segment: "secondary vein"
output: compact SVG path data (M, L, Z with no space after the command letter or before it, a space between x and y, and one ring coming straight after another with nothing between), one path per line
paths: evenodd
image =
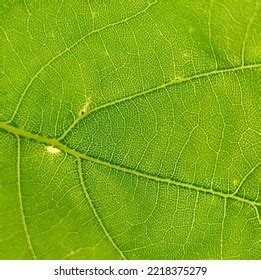
M29 250L32 255L33 259L37 259L36 255L33 248L27 225L25 217L24 208L22 198L21 189L20 170L21 159L20 154L20 137L17 135L16 134L17 138L17 177L18 191L19 201L21 213L22 222L26 237L27 242L28 244Z
M116 244L104 225L104 224L96 210L93 204L89 194L85 185L82 170L81 160L82 159L78 158L78 173L79 175L82 188L83 191L91 209L93 213L101 228L105 235L116 250L118 252L122 259L127 259L126 257L120 249Z
M132 100L141 96L148 94L150 94L158 90L164 89L175 84L179 84L198 79L224 73L237 71L247 69L260 68L261 64L253 64L249 65L245 65L237 67L225 69L216 70L202 73L191 76L178 79L174 79L160 85L158 85L154 87L141 92L136 93L132 95L108 102L89 110L87 113L81 116L76 119L75 120L58 139L58 140L62 140L81 120L90 115L90 114L115 105L127 101Z

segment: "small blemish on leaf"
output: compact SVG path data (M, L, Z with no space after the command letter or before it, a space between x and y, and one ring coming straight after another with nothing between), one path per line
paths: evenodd
M234 186L238 185L239 181L236 179L233 180L233 184Z
M182 57L186 59L191 57L190 56L190 55L188 51L184 51L182 54Z
M180 82L184 80L184 77L182 77L178 76L174 78L173 81L175 83L176 83Z
M51 154L56 154L61 152L61 150L55 147L51 146L46 146L46 151Z
M86 115L84 114L88 113L89 109L90 109L91 99L90 97L86 97L86 101L84 105L81 109L78 114L80 117Z

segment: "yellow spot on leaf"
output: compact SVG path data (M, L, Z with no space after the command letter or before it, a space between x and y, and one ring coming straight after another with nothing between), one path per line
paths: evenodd
M188 51L184 51L182 54L182 57L186 59L186 58L190 58L190 55Z
M238 185L239 181L236 179L233 180L233 184L234 186Z
M56 154L61 152L60 149L56 148L52 146L46 146L46 151L51 154Z

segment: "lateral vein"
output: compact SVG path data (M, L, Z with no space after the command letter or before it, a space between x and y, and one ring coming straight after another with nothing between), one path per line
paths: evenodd
M126 101L132 100L141 96L145 95L150 94L158 90L164 89L169 87L175 84L181 84L190 81L210 76L212 76L224 73L237 71L247 69L260 68L261 64L254 64L250 65L245 65L237 67L226 69L216 70L199 74L198 74L180 79L175 79L154 87L141 92L136 93L136 94L121 98L101 105L89 110L88 113L84 114L84 115L77 118L65 131L59 138L59 140L60 140L64 139L67 134L83 119L88 116L92 113L99 111L102 109L113 106L117 104L122 103Z
M78 156L78 173L79 175L82 188L83 191L91 209L93 213L101 228L105 235L108 239L119 254L121 257L121 258L126 260L127 258L116 244L113 239L108 232L104 224L96 210L93 204L89 194L85 185L84 179L83 177L81 160Z
M28 243L29 251L31 252L33 259L35 259L36 261L37 258L32 245L31 239L29 234L27 225L25 217L23 202L22 197L21 189L20 170L21 161L20 152L20 139L19 135L16 134L17 140L17 173L18 191L19 201L21 213L22 222L26 237L27 243Z

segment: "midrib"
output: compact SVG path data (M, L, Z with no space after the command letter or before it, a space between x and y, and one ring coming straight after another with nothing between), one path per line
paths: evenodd
M14 135L23 137L29 139L35 140L36 142L46 144L58 148L62 151L71 155L77 158L85 159L97 164L110 168L129 174L144 178L153 181L165 183L165 184L178 186L187 189L202 192L214 195L224 199L232 199L240 202L245 203L254 207L258 215L257 206L261 206L261 202L254 201L238 196L234 194L225 193L211 189L207 189L202 187L187 183L179 182L173 180L152 175L138 171L134 170L118 165L113 164L93 157L82 153L71 148L54 138L50 138L36 134L30 132L20 128L15 127L5 122L0 122L0 128Z

